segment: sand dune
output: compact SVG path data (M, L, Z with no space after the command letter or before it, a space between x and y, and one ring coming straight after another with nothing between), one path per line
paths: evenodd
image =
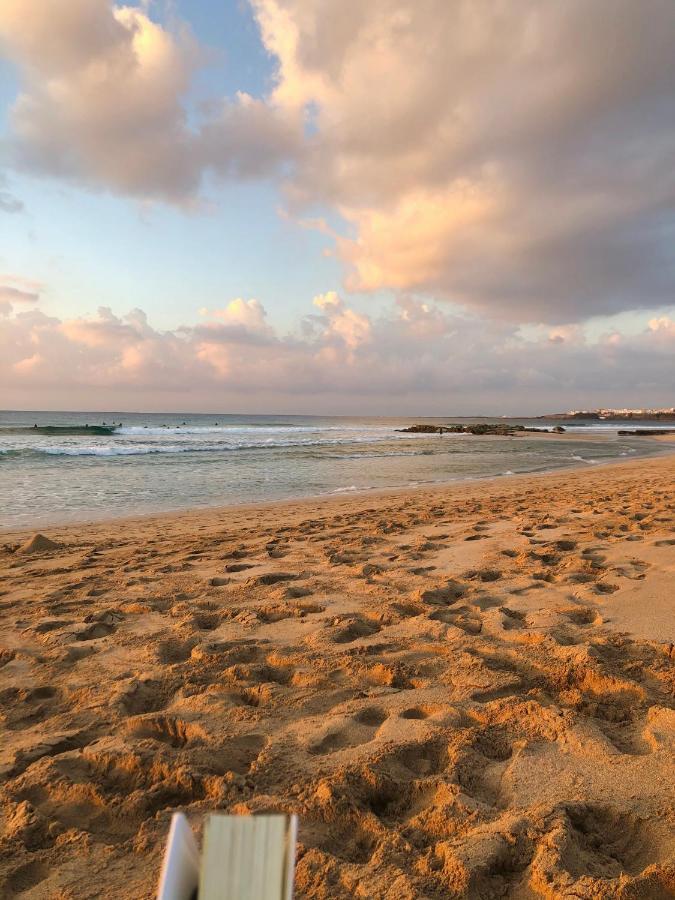
M182 807L198 829L205 811L217 808L243 813L288 810L301 816L296 891L305 898L663 898L675 896L674 712L675 458L669 457L536 478L515 478L452 487L215 511L47 531L51 546L26 534L6 534L0 556L1 771L3 812L0 863L0 895L27 898L152 898L170 812Z

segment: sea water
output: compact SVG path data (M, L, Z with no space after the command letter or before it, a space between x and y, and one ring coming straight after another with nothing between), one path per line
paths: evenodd
M565 425L569 435L561 439L525 435L509 438L449 434L439 435L408 434L397 431L414 423L441 424L466 421L459 418L411 418L109 413L0 412L0 528L40 527L61 522L95 520L173 510L326 495L546 471L666 451L667 447L648 438L617 436L618 428L660 426L656 423L621 424L609 422ZM555 422L522 419L508 421L536 427L551 427ZM103 433L88 430L97 425Z

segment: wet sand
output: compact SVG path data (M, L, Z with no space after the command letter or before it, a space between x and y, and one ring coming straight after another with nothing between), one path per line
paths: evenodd
M199 830L204 813L215 808L241 813L288 810L301 816L296 889L298 898L662 898L675 896L674 672L675 610L675 456L533 477L525 476L452 486L225 509L48 530L54 548L15 532L0 537L1 785L0 896L30 898L152 898L171 811L180 807Z

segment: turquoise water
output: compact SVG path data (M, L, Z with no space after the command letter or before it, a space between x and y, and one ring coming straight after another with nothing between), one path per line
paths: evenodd
M616 431L627 426L609 423L571 426L574 441L531 437L485 438L462 435L434 436L398 433L396 429L420 421L442 423L462 420L450 417L436 419L340 417L93 413L0 412L0 528L27 527L182 509L331 494L551 470L575 465L582 466L637 455L654 455L667 449L647 438L618 437ZM524 419L516 421L541 427L551 423ZM98 434L85 427L106 425ZM59 426L52 434L40 430L49 426ZM602 433L603 441L587 437Z

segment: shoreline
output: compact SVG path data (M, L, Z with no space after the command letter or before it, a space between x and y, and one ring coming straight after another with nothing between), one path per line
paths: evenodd
M0 525L0 541L24 539L37 531L47 531L59 533L86 527L93 528L103 528L114 525L150 523L156 520L221 515L236 511L275 509L300 505L314 506L368 498L443 491L476 485L511 483L518 481L622 466L666 458L675 455L675 435L657 435L643 438L649 443L656 442L674 445L661 451L591 463L574 462L566 466L522 473L464 477L449 481L437 481L393 487L337 491L329 493L247 502L158 510L130 515L69 519L57 522L45 521L19 527ZM541 433L536 438L579 440L575 435L558 435ZM600 443L607 439L604 435L588 435L583 440ZM490 440L493 436L485 436L482 440Z

